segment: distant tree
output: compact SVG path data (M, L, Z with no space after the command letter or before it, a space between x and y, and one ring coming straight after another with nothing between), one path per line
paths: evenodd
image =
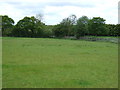
M14 20L6 15L2 16L1 15L0 17L2 17L2 36L10 36L13 28L14 26Z
M43 20L44 22L44 15L41 13L37 14L36 15L36 19L42 22Z
M66 18L61 21L63 22L60 22L60 27L61 25L60 29L62 30L63 33L64 31L64 36L69 36L69 34L71 27L71 22L69 18Z
M33 17L27 17L27 16L17 22L17 23L14 27L14 20L6 15L0 15L0 37L1 35L1 31L3 36L8 36L25 37L55 37L53 36L59 37L72 36L76 36L76 38L80 38L78 37L88 35L101 36L105 35L114 36L120 36L120 24L114 25L116 24L105 24L105 19L104 19L100 17L94 17L91 19L90 19L86 16L79 17L78 21L75 15L71 15L68 17L63 19L59 24L55 25L46 25L42 22L43 18L43 14L37 14L36 17L32 16Z
M17 23L13 31L13 35L15 36L22 37L42 37L43 35L44 25L45 24L40 21L41 20L36 19L33 15L32 17L25 17Z
M74 31L74 26L76 23L76 16L74 15L73 15L69 16L69 17L62 20L59 25L55 26L58 27L59 27L60 31L62 34L61 36L69 36L74 35L75 30L74 32L73 29ZM58 29L57 32L59 32Z
M94 18L90 20L89 23L89 31L90 35L94 35L95 36L100 35L104 35L108 32L106 32L105 19L98 17L92 17Z
M120 34L120 24L114 25L116 24L106 24L106 26L108 30L108 35L111 36L119 36Z
M73 14L68 17L69 18L71 23L69 24L74 25L75 25L77 20L77 19L76 15Z
M53 37L54 35L53 31L54 25L45 25L44 33L44 37Z
M34 23L32 18L28 17L24 17L22 20L18 21L18 22L15 27L13 32L15 36L24 37L32 37L34 34L34 30L33 32L34 28Z
M0 16L0 38L2 35L2 16Z
M63 26L60 24L58 24L54 26L53 30L54 36L58 37L62 37L66 36L66 29L63 29Z
M44 37L45 24L39 19L36 19L34 16L34 23L35 21L34 26L34 30L35 32L34 37Z
M81 17L77 20L76 31L76 38L79 38L81 36L86 36L84 35L88 34L88 22L89 20L87 16L83 16Z
M72 14L74 15L70 15L67 19L68 31L68 32L67 36L71 36L71 35L75 34L74 24L75 26L76 24L77 19L76 15Z
M120 36L120 24L116 24L118 25L115 25L115 36Z
M108 36L114 36L115 25L113 24L106 24L106 26L108 30Z

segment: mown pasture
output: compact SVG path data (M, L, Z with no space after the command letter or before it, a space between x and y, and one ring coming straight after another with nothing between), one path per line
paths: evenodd
M56 39L42 38L12 38L4 37L2 43L2 71L3 69L2 76L2 81L3 88L114 88L118 87L118 45L114 43L106 42L89 41L79 40Z

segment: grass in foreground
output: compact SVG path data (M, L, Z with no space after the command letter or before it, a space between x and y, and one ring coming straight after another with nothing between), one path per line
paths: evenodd
M3 38L3 88L113 88L117 87L118 81L118 51L117 44L112 43L98 42L83 41L71 40L54 39L30 38Z

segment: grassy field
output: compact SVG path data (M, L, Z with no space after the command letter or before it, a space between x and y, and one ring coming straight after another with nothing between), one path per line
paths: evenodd
M2 76L3 82L3 88L114 88L118 87L118 48L117 44L106 42L98 42L74 40L55 39L39 38L3 38L3 78Z

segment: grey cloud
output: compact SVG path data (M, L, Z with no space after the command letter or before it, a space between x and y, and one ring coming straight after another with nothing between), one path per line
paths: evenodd
M53 6L76 6L78 7L91 8L96 6L92 4L89 4L85 3L87 4L83 3L85 4L78 2L51 2L47 3L48 5Z
M42 11L44 11L45 6L53 6L57 7L70 6L74 6L86 8L91 8L96 7L94 5L85 3L84 4L77 2L36 2L38 3L34 2L35 3L29 2L19 2L15 1L17 2L13 1L15 2L10 1L8 2L3 2L13 6L15 9L22 10L25 12L23 13L30 14L34 13L32 14L41 13L45 13ZM50 16L57 14L53 12L49 13L46 13L48 15L52 15Z
M61 6L59 7L66 6L74 6L86 8L92 8L96 6L93 4L84 3L76 2L39 2L35 3L27 2L16 2L18 1L14 2L10 1L12 2L5 2L8 4L12 5L16 8L22 8L20 9L28 8L32 9L30 8L44 8L46 6L57 6L55 7Z
M10 2L3 2L11 5L17 5L22 4L20 2L16 2L10 1L12 2L8 1Z

